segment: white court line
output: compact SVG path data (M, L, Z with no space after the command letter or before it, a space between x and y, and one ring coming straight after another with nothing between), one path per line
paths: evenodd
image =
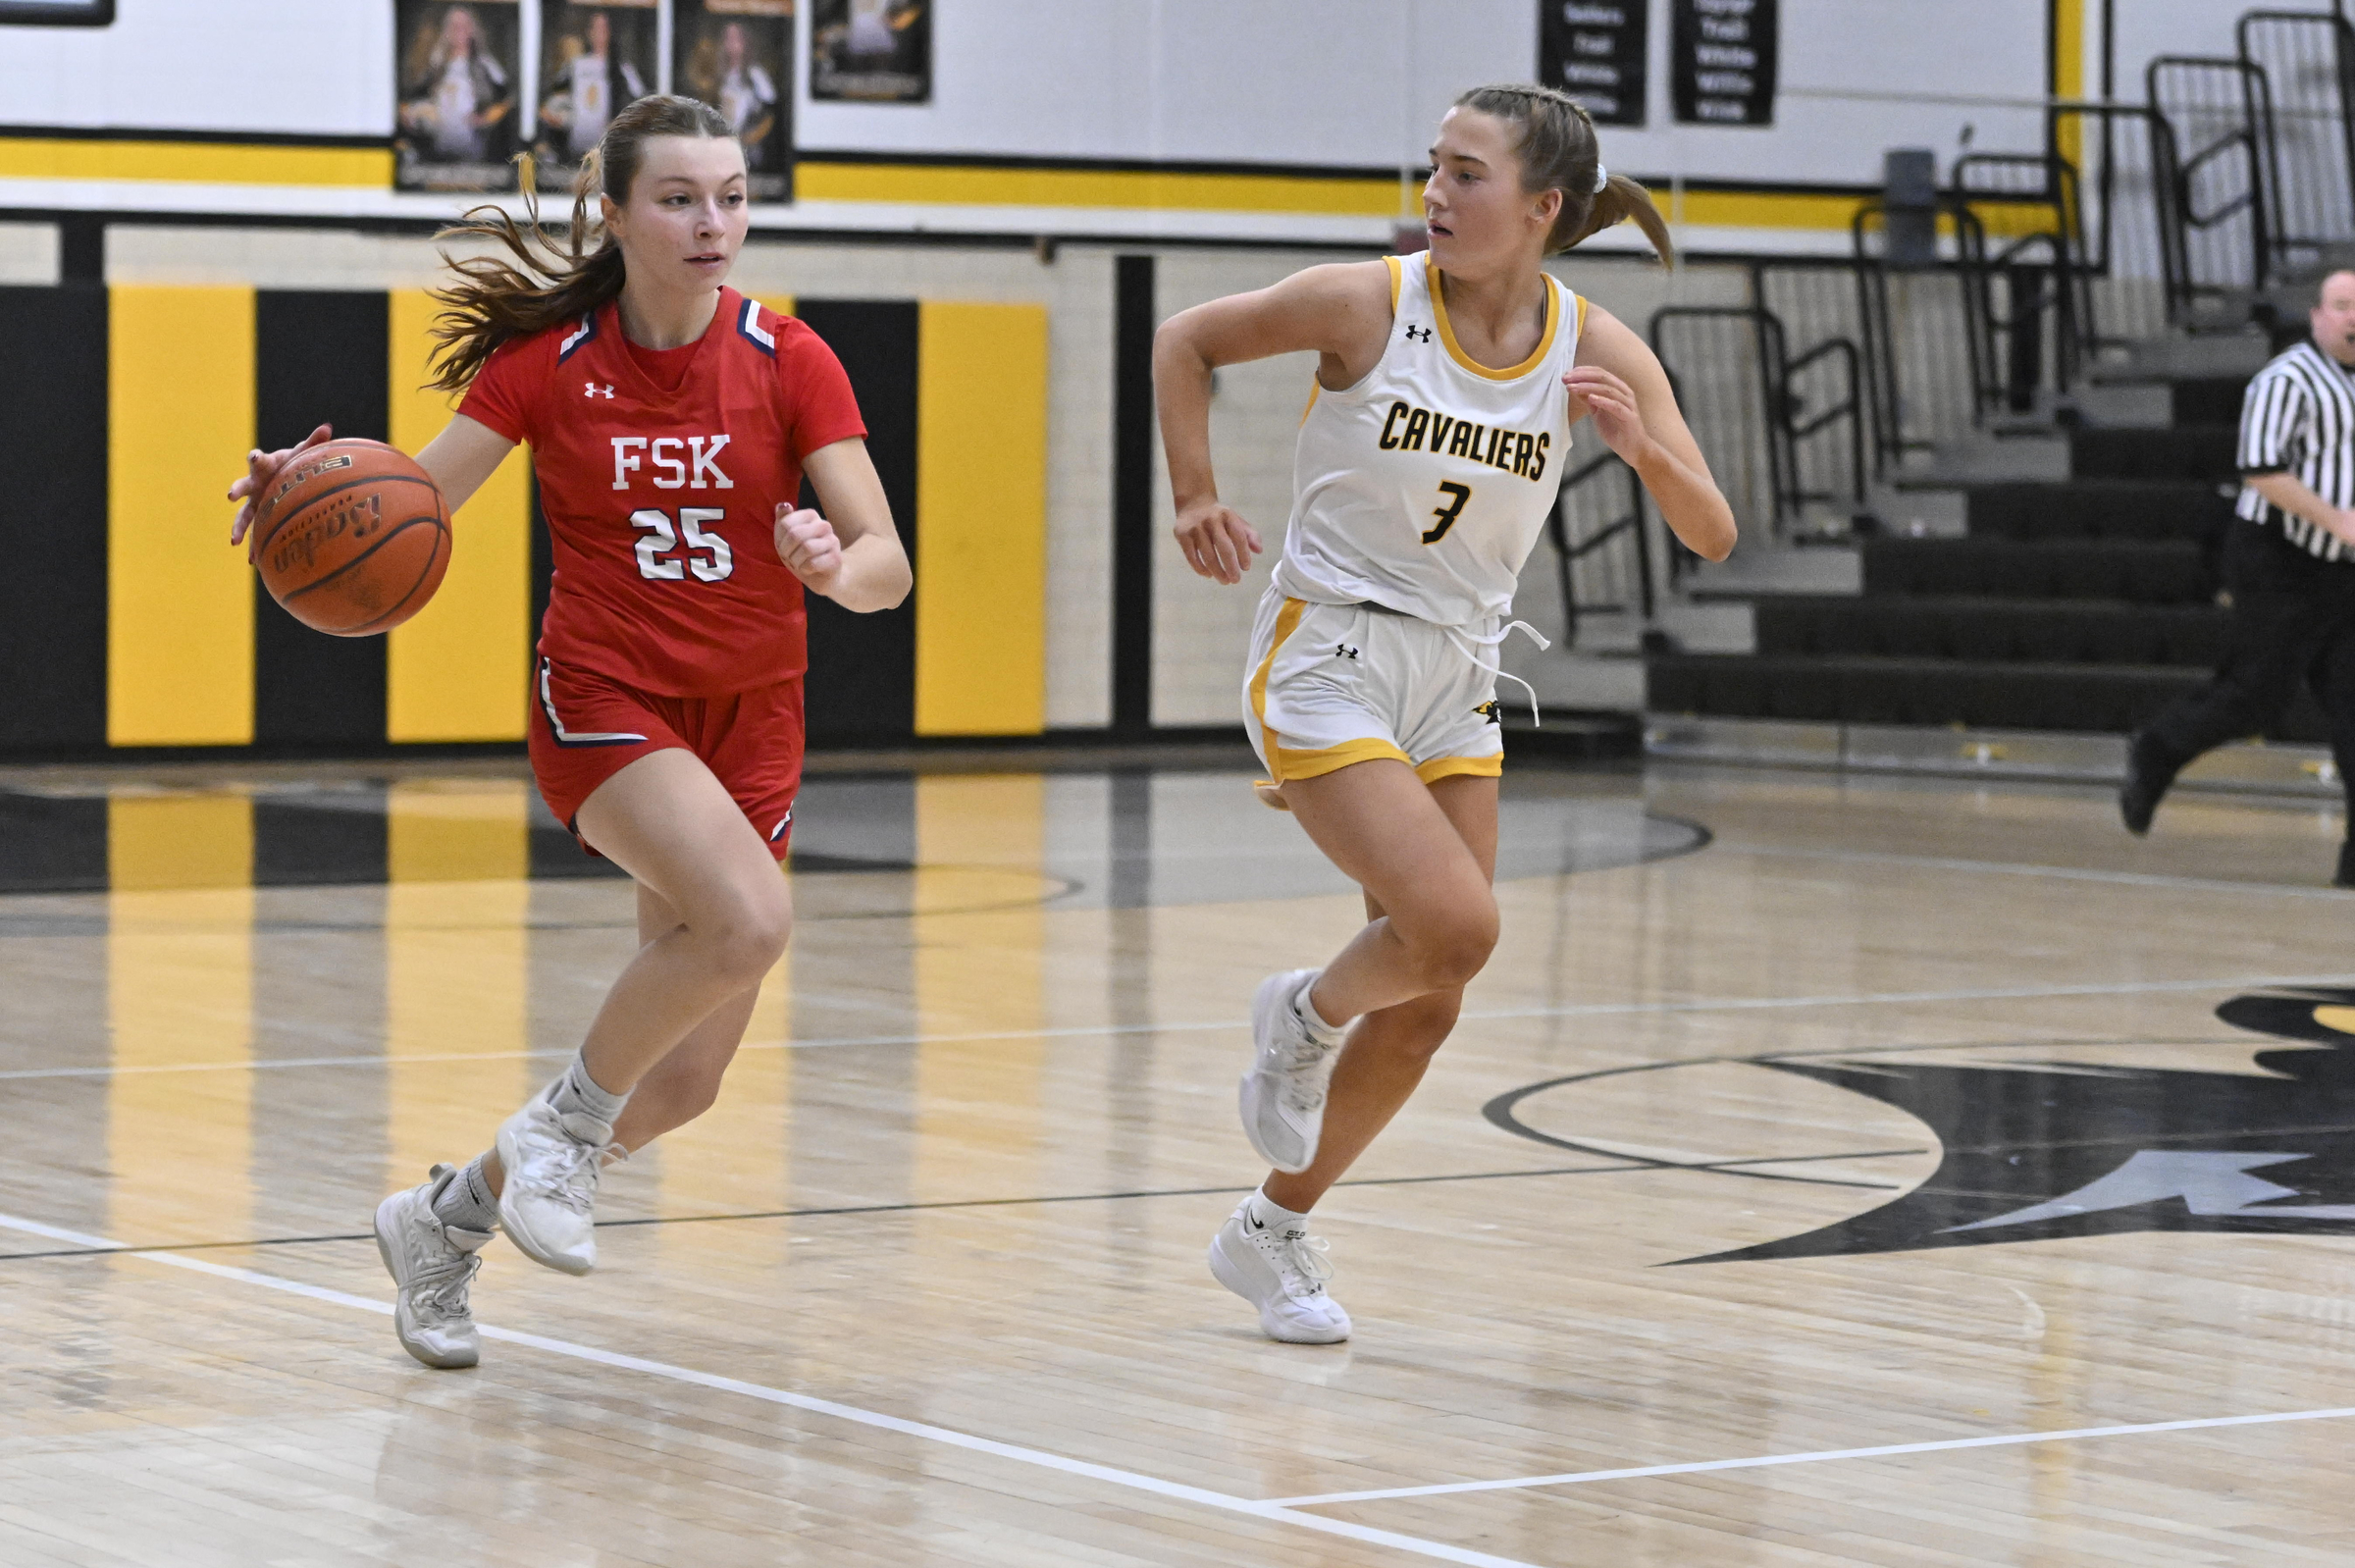
M2058 866L2031 862L2008 862L1915 856L1890 852L1850 851L1765 845L1719 839L1711 847L1739 855L1823 861L1847 863L1880 863L1958 872L2023 876L2210 893L2230 893L2347 902L2351 894L2345 889L2175 876L2154 873Z
M1468 1568L1539 1568L1535 1564L1299 1511L1284 1504L1245 1498L897 1417L809 1395L573 1342L486 1325L478 1327L483 1337L620 1370L729 1393L1177 1500L1340 1537ZM253 1271L165 1252L126 1250L109 1238L0 1214L0 1227L75 1245L110 1250L111 1255L177 1268L388 1317L393 1311L390 1303Z
M1809 1463L2117 1437L2355 1417L2355 1406L2242 1416L2205 1418L2063 1431L2023 1433L1899 1444L1505 1479L1288 1497L1273 1500L1280 1506L1294 1507L1570 1485Z
M1637 1003L1606 1003L1462 1012L1458 1021L1490 1021L2008 1000L2023 1000L2158 993L2355 985L2355 972L2315 975L2247 975L2210 978L1787 997L1713 998ZM474 1062L571 1057L572 1047L518 1052L390 1056L384 1054L153 1065L0 1070L0 1081L48 1078L100 1077L133 1074ZM1058 1028L744 1041L740 1051L904 1046L1041 1039L1106 1037L1248 1029L1248 1019L1116 1025L1084 1025Z

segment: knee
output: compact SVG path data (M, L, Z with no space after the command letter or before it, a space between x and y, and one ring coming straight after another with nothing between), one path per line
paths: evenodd
M1462 988L1483 969L1498 938L1498 915L1492 899L1456 912L1430 923L1410 940L1421 979L1431 992Z
M733 901L711 919L705 941L712 967L725 978L746 986L757 985L784 954L792 933L792 908L780 878L775 890L756 889Z

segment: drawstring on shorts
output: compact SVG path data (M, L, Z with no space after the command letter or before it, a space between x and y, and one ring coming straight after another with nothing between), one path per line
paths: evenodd
M1532 707L1533 727L1542 727L1537 695L1531 683L1501 669L1501 643L1515 630L1521 631L1536 643L1541 651L1549 650L1550 641L1526 622L1517 619L1508 622L1492 634L1485 635L1474 634L1457 627L1441 627L1446 634L1475 665L1495 678L1522 685ZM1497 649L1497 662L1492 662L1480 653L1481 649Z

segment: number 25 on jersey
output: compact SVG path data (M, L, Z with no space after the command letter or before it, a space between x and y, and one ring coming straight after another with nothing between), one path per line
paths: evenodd
M641 577L652 581L679 581L690 573L701 582L719 582L731 576L734 564L730 546L720 534L706 531L705 524L717 522L725 516L722 508L681 507L675 528L670 515L661 508L643 508L630 514L630 525L642 533L634 549ZM678 553L683 538L685 554Z

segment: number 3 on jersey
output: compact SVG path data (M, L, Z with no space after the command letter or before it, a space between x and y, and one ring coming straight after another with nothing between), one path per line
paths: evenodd
M632 527L645 532L634 547L641 578L658 581L682 581L690 569L698 580L716 583L733 575L732 549L721 535L706 532L703 525L722 519L724 509L688 507L678 512L678 525L675 529L668 513L656 507L633 511L629 520ZM671 553L680 544L683 535L688 553L684 559Z
M1470 487L1459 483L1443 482L1439 485L1439 492L1448 498L1445 504L1433 510L1436 526L1420 533L1421 542L1427 546L1438 543L1453 527L1472 494ZM643 560L644 548L642 544L641 554Z

